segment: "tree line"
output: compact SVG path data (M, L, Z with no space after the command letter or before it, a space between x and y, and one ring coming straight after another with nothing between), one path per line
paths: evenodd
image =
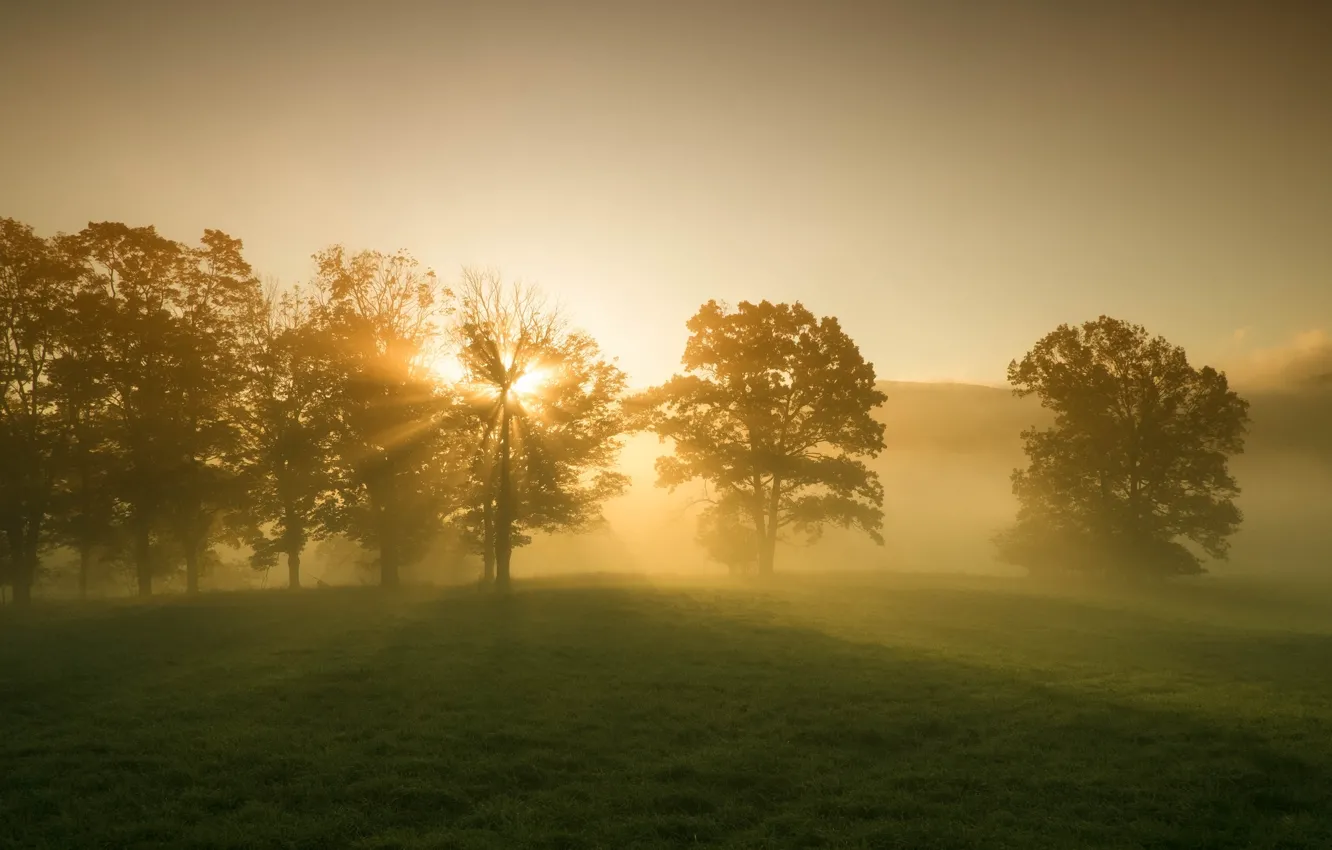
M586 530L602 522L601 505L629 485L615 465L625 434L654 431L671 450L656 463L660 487L703 483L697 535L709 555L738 573L773 571L779 541L812 542L829 526L850 528L883 543L883 488L867 461L886 449L875 370L834 317L816 317L800 304L707 302L690 321L681 372L661 386L630 394L624 373L534 287L505 282L496 272L466 269L450 284L405 252L352 251L335 245L314 255L311 279L289 289L261 283L244 257L242 241L212 229L192 246L166 238L152 228L104 222L44 239L16 219L0 219L0 581L26 602L49 554L59 548L77 554L81 593L99 564L123 565L146 596L160 578L183 575L187 592L197 592L224 544L247 548L257 569L285 562L291 587L300 586L301 556L312 541L340 534L373 551L381 585L392 586L445 530L479 558L482 580L508 585L513 553L536 533ZM1182 539L1219 558L1240 520L1225 459L1241 449L1247 408L1215 370L1192 368L1180 350L1134 326L1103 317L1078 328L1061 326L1008 371L1017 392L1038 394L1057 413L1054 427L1023 434L1031 466L1014 474L1019 522L997 539L1003 556L1033 569L1193 571L1201 564Z

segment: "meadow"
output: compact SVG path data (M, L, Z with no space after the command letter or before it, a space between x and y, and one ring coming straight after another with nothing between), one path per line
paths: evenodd
M0 847L615 848L715 847L980 848L1332 848L1332 595L1323 588L1219 578L1146 589L1044 587L1025 580L901 575L783 576L758 584L595 577L519 582L513 591L338 589L254 592L0 609Z

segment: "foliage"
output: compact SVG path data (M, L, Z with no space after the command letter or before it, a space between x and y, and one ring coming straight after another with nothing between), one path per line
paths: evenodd
M1212 558L1224 558L1242 515L1233 500L1240 490L1228 468L1229 457L1243 450L1248 404L1229 388L1225 374L1208 367L1192 368L1183 350L1141 327L1103 316L1077 327L1062 325L1042 339L1022 360L1011 363L1007 374L1017 396L1036 395L1055 416L1051 427L1026 429L1021 436L1030 465L1013 473L1013 491L1020 503L1017 524L997 538L1002 557L1038 572L1063 571L1158 575L1201 572L1201 559L1181 543L1188 540Z
M124 507L140 593L150 593L154 576L173 573L178 563L185 566L187 590L196 590L212 543L226 535L225 517L241 508L244 497L239 478L242 442L237 422L244 375L242 332L260 305L258 283L242 255L242 242L216 230L205 230L199 247L190 247L159 236L154 228L107 222L91 224L67 242L82 266L80 309L83 344L71 347L69 416L102 413L114 451L114 488ZM98 346L86 338L99 327L112 343Z
M537 328L506 324L508 304L472 300L457 322L453 291L407 253L351 252L337 245L314 255L314 277L306 287L261 289L238 240L211 228L193 247L164 237L155 228L96 221L75 234L42 239L21 222L0 218L0 580L26 603L46 551L63 548L77 556L81 594L104 566L127 565L142 596L183 571L187 591L196 591L211 566L222 563L217 545L249 546L252 566L266 570L285 557L291 586L299 586L301 556L309 542L340 534L376 553L381 584L396 585L401 569L429 551L454 550L461 529L493 560L498 525L511 548L537 531L582 530L599 521L601 501L623 490L627 480L612 469L619 444L624 373L603 358L591 337L565 329L552 312L541 336L511 337ZM451 344L468 372L462 384L439 370ZM508 389L539 374L542 386L519 401ZM468 293L480 295L480 275L464 273ZM503 502L504 522L495 523L495 507ZM509 397L499 418L494 399ZM510 358L497 374L495 357Z
M454 329L475 462L470 469L473 498L458 520L483 558L485 579L509 582L512 549L530 541L530 531L581 531L601 521L601 503L626 489L628 478L613 470L624 425L619 401L626 382L622 370L603 359L596 342L584 333L567 330L558 312L548 308L537 289L516 284L506 286L495 273L467 270L464 274L458 317Z
M51 372L60 354L60 334L73 294L74 272L53 245L35 235L28 226L9 218L0 219L0 533L5 537L8 556L7 580L14 588L16 601L27 601L37 573L46 530L45 525L55 496L60 450L61 430Z
M80 595L86 595L94 571L101 565L122 563L125 556L125 506L117 491L121 465L121 450L114 427L111 387L108 380L110 359L118 341L106 330L113 326L114 304L102 292L80 287L62 317L60 355L51 366L51 387L62 433L56 492L52 506L51 542L73 549L78 554ZM82 252L77 238L62 237L55 240L73 265L78 262Z
M437 356L441 327L453 308L453 294L431 270L423 270L410 254L364 251L352 254L338 245L315 255L313 323L327 394L321 415L331 429L334 497L322 501L318 512L325 531L343 533L378 552L381 583L389 587L399 583L401 567L419 557L455 506L462 459L454 444L450 415L454 400L430 368Z
M672 443L675 454L658 459L659 485L673 488L701 478L714 492L702 519L701 536L708 550L735 569L756 562L760 573L772 571L778 539L816 540L826 525L858 529L881 544L883 493L876 474L859 458L876 456L884 447L882 426L871 414L886 398L876 387L874 370L834 317L816 319L804 306L742 302L733 313L710 301L687 323L690 334L682 362L686 371L636 399L638 422ZM737 534L752 536L753 546L734 538Z
M248 462L244 472L248 501L253 566L267 570L276 564L280 554L286 560L289 587L300 587L300 559L308 543L323 533L319 523L319 508L331 495L333 484L329 469L331 460L331 428L328 418L331 380L321 367L319 331L312 322L310 300L298 291L279 292L274 284L265 293L265 308L254 318L248 339L246 404L239 415L247 440Z

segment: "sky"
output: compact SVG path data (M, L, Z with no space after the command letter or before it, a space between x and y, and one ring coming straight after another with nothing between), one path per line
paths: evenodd
M1006 364L1056 325L1108 314L1140 323L1186 347L1197 362L1279 373L1284 352L1332 352L1332 3L913 1L631 0L544 2L257 2L5 0L0 7L0 211L49 234L103 219L154 225L167 236L192 242L209 226L242 238L257 273L293 283L311 276L310 254L337 241L352 248L407 249L448 280L469 264L542 286L642 385L666 378L678 365L688 317L706 300L800 300L817 313L836 315L885 379L1003 382Z

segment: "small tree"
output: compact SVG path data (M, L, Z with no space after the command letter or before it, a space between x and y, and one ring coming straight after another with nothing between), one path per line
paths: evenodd
M881 544L883 490L876 476L860 458L876 456L884 447L884 427L871 414L886 398L876 387L874 370L834 317L816 319L802 304L743 303L732 313L714 301L706 303L688 323L690 334L682 361L687 371L638 398L643 425L674 444L674 455L658 459L659 486L674 487L702 478L714 494L703 520L701 535L709 551L734 567L755 560L760 574L773 571L776 543L786 535L815 540L826 525L857 528ZM737 532L752 537L752 546L727 538Z
M1019 502L1017 524L997 537L1001 558L1036 572L1065 571L1160 575L1201 573L1201 559L1179 542L1191 541L1213 558L1226 558L1230 538L1242 517L1233 500L1240 490L1228 469L1228 457L1242 451L1248 420L1247 403L1229 388L1224 372L1190 366L1184 351L1138 326L1103 316L1080 326L1062 325L1042 339L1022 360L1009 363L1008 378L1018 396L1036 395L1055 417L1052 427L1028 429L1021 434L1030 465L1013 473L1013 491Z
M758 562L760 549L752 526L745 525L750 518L743 494L733 490L720 495L718 499L704 499L705 506L699 516L696 540L713 560L726 565L731 575L741 575L752 570Z

